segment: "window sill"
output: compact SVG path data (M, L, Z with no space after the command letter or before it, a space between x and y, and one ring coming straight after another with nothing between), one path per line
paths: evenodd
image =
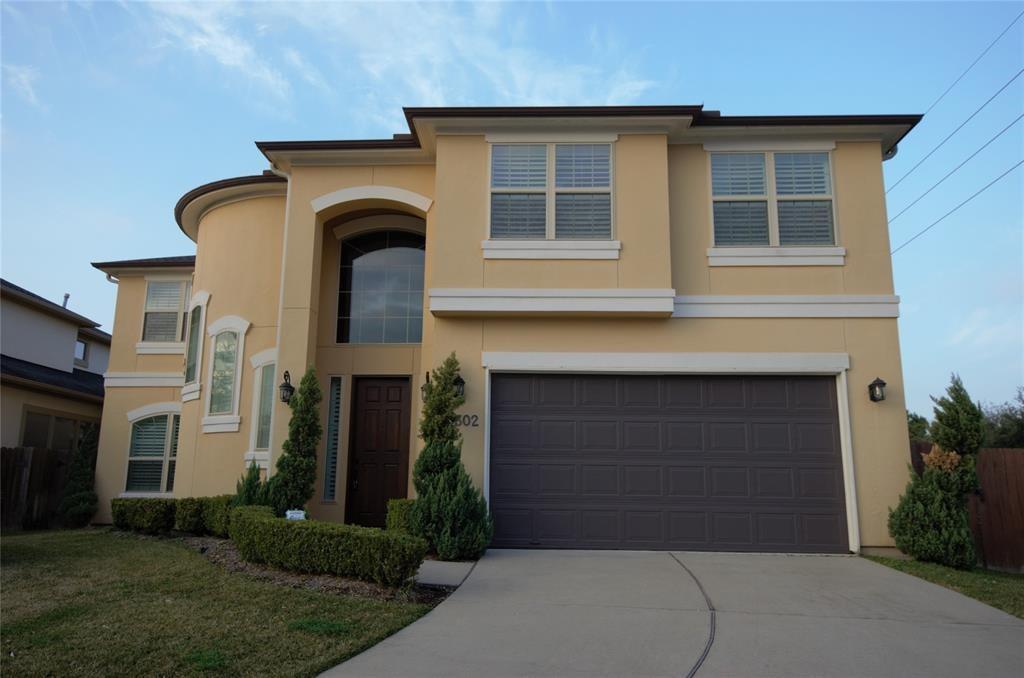
M203 433L212 433L235 432L239 431L241 418L237 415L216 415L212 416L207 416L202 419L202 427Z
M173 498L173 492L137 492L126 491L119 494L117 498Z
M844 266L846 251L844 247L714 247L707 250L709 266Z
M198 399L200 397L201 389L201 385L197 382L188 384L182 387L181 394L181 401L186 402Z
M247 467L254 462L261 468L266 470L269 469L269 450L249 450L244 455L244 460Z
M136 354L143 355L183 355L185 352L185 346L184 342L165 342L141 341L136 344Z
M481 242L484 259L583 260L618 260L621 248L620 240L500 240L489 239Z

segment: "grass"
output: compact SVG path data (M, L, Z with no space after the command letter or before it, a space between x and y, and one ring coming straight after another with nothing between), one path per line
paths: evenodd
M0 624L2 628L0 671L4 676L35 675L247 675L312 676L369 647L425 614L430 606L413 602L387 601L285 587L224 570L177 541L141 537L101 529L3 535L2 543Z
M870 560L950 589L1004 611L1017 617L1024 618L1024 574L1016 574L977 569L968 571L960 570L933 563L929 563L912 560L902 560L873 556L865 556Z

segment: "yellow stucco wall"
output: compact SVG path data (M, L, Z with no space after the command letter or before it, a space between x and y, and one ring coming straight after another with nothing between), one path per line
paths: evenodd
M21 442L24 422L24 414L27 409L70 415L82 420L92 420L98 422L101 416L102 405L98 404L22 388L4 383L0 390L0 445L7 447L19 446Z
M314 211L310 201L343 188L383 186L404 189L434 201L424 219L427 241L425 288L674 288L677 295L752 294L892 294L892 287L879 143L842 141L833 151L837 244L847 249L845 266L775 267L709 267L706 253L711 239L708 159L701 145L668 145L664 136L623 134L614 145L614 236L623 243L619 260L591 261L484 260L480 242L487 238L488 148L483 135L438 136L435 165L356 167L294 166L287 197L250 199L213 209L201 221L194 289L212 294L205 324L231 313L253 323L246 337L239 411L242 421L238 433L202 433L201 418L206 396L183 404L176 495L232 492L249 446L253 377L249 357L266 348L278 346L278 381L286 368L297 382L306 364L315 366L326 391L330 376L343 376L342 428L336 501L323 503L323 449L315 497L309 507L315 517L343 520L352 382L358 375L410 376L413 414L410 469L418 446L415 434L422 375L455 350L467 382L465 413L480 414L479 427L464 429L463 460L476 482L482 484L484 470L485 374L480 362L482 351L701 352L836 352L849 354L848 391L862 544L890 545L884 517L906 482L907 438L896 319L886 318L453 318L424 317L423 342L418 346L354 346L334 342L339 242L327 224L347 212L404 207L385 200L367 199ZM181 359L152 362L133 353L136 339L119 336L140 322L144 287L121 281L111 371L181 369ZM109 497L123 481L127 425L104 432L103 486ZM169 397L174 389L112 389L104 417ZM272 449L279 449L286 435L288 407L276 403ZM869 403L865 386L877 375L889 382L888 397L884 403ZM206 340L200 373L205 385L210 347Z

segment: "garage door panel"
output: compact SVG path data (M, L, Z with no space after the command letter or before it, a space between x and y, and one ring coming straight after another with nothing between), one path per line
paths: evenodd
M490 501L496 524L495 547L694 549L744 551L845 552L846 548L844 490L833 379L821 377L722 377L617 375L537 377L515 374L513 387L505 388L501 374L493 376L492 390L512 394L491 412ZM825 408L808 400L815 396L833 404ZM524 393L533 393L534 401L524 402Z

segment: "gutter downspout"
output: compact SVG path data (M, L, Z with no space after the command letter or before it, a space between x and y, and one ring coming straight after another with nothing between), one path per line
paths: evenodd
M113 275L107 272L106 276L106 280L111 283L116 285L119 284L119 279L117 278Z

